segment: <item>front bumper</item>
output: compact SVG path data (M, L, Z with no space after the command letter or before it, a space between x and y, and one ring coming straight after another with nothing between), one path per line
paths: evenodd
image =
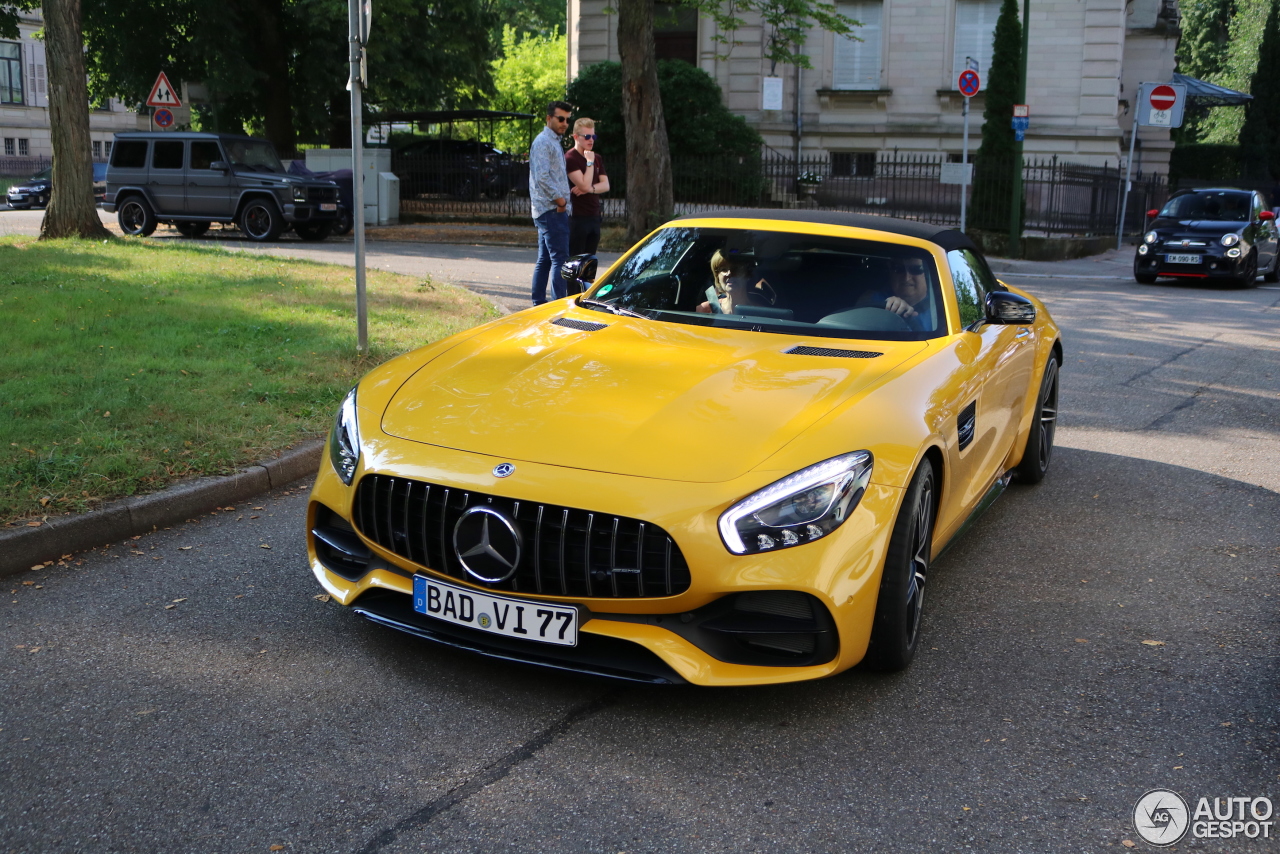
M290 223L333 222L337 220L338 212L336 203L328 203L334 205L333 210L323 210L320 204L301 204L287 203L283 205L284 220Z
M1150 247L1145 255L1139 251L1135 256L1135 271L1156 276L1209 279L1229 279L1238 277L1243 270L1248 255L1251 250L1247 247L1241 247L1242 251L1238 259L1225 256L1226 247L1217 246L1204 249L1156 246ZM1198 263L1170 263L1167 258L1172 254L1199 257Z
M521 463L519 482L496 482L491 473L499 459L383 438L385 454L367 454L350 487L343 485L324 454L308 511L308 553L311 569L327 593L367 618L433 642L527 664L633 681L726 686L790 682L830 676L856 664L866 653L887 543L902 491L873 484L845 524L823 540L789 549L749 556L734 556L723 547L714 523L732 502L778 478L779 472L755 473L748 482L697 484L652 480ZM688 589L675 595L627 598L540 595L524 591L502 595L577 606L581 615L578 648L568 648L516 640L435 620L412 610L413 575L434 576L455 585L469 583L389 551L370 538L353 534L352 550L367 556L367 562L344 563L313 531L327 519L354 520L353 500L362 476L369 472L421 479L492 494L505 490L518 501L541 501L645 520L672 535L688 563L691 580ZM807 597L814 605L809 623L773 622L738 608L743 593ZM814 638L811 655L762 655L752 640L762 632L807 632ZM379 458L397 460L395 472L376 467Z

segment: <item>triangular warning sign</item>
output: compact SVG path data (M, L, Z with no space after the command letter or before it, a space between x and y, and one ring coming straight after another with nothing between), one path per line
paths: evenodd
M165 73L161 72L155 82L146 103L147 106L172 108L181 106L181 102Z

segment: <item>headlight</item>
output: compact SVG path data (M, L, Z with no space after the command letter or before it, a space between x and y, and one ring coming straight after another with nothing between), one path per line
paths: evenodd
M724 544L733 554L750 554L812 542L832 532L846 520L864 493L872 471L873 460L870 451L860 451L833 458L806 468L778 481L735 504L721 515L718 525Z
M1240 236L1235 233L1227 233L1222 236L1220 240L1221 244L1228 247L1235 246L1240 240Z
M16 194L20 192L20 188L17 186L10 186L7 191L10 194Z
M356 388L353 387L344 398L341 404L331 432L329 444L331 462L335 471L346 485L350 485L360 456L360 447L356 408Z
M1158 240L1159 236L1157 232L1153 230L1148 232L1144 237L1145 243L1150 244L1155 244Z
M298 187L294 186L292 190L292 194L294 202L303 202L307 201L307 189L304 187Z

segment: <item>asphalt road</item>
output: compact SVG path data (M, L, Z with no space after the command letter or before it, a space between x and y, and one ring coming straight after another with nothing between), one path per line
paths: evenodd
M307 484L10 580L0 616L0 851L207 852L681 852L1058 851L1150 850L1131 825L1134 802L1149 789L1170 788L1188 798L1268 797L1280 807L1277 720L1280 578L1280 291L1137 285L1120 278L1126 258L1113 256L1002 274L1043 297L1065 330L1059 448L1044 484L1010 490L936 567L926 608L924 650L908 672L890 677L855 670L822 682L749 690L626 687L477 660L366 623L319 595L305 564L302 518ZM1271 840L1186 840L1174 850L1280 852L1280 821L1273 820ZM477 248L475 254L514 274L517 261Z

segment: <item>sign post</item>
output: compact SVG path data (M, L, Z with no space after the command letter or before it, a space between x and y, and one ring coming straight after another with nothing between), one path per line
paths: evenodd
M964 181L961 186L960 227L961 233L965 231L967 223L967 198L972 172L968 159L970 126L970 100L981 90L981 80L977 66L978 62L970 57L966 57L966 69L959 74L956 87L964 97L963 110L963 127L962 160Z
M1127 214L1128 197L1131 190L1131 174L1139 126L1159 127L1171 129L1182 126L1186 95L1186 88L1184 84L1142 83L1139 89L1134 115L1128 159L1126 164L1125 181L1122 191L1122 204L1117 227L1117 249L1122 248L1124 225Z
M170 127L174 120L172 109L183 106L169 81L165 73L161 70L154 84L146 101L146 105L153 108L152 121L161 129Z
M350 90L353 192L353 218L355 257L357 328L357 355L368 355L368 343L365 255L365 221L364 217L362 89L367 72L365 65L364 47L367 42L371 21L371 0L349 0L349 47L350 77L348 86Z

